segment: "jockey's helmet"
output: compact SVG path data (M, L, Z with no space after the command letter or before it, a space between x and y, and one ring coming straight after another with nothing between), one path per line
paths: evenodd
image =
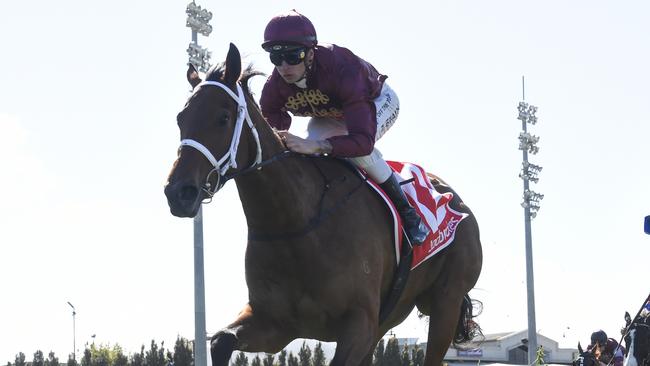
M276 51L281 51L288 48L293 48L300 46L308 48L314 48L317 44L317 38L316 31L312 23L308 18L294 10L292 10L287 13L278 15L271 19L265 29L264 36L264 42L262 46L267 52Z
M608 337L606 333L602 330L598 330L598 331L592 333L591 336L591 344L594 345L597 343L601 345L605 345L607 342Z

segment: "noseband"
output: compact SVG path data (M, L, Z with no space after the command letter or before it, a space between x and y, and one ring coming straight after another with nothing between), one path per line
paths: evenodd
M257 145L257 151L255 160L252 164L246 171L259 165L262 161L262 151L259 136L255 126L252 121L247 109L247 105L241 85L237 84L238 96L229 88L225 85L216 81L203 81L194 88L194 94L203 86L214 86L224 89L238 104L237 113L237 117L229 149L218 161L206 146L197 141L192 139L185 139L181 140L179 149L183 146L189 146L197 150L203 154L212 165L213 169L207 174L204 185L201 189L209 196L208 201L212 199L213 195L221 188L230 177L225 177L226 172L232 168L237 168L236 157L243 127L244 120L246 121L252 133ZM217 182L213 187L209 180L213 174L217 174Z

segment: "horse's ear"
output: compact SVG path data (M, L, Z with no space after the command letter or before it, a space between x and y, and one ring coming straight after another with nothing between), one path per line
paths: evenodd
M629 312L626 311L625 314L624 318L626 323L626 326L629 326L631 322L631 317L629 313Z
M241 57L239 52L237 48L234 44L230 43L230 48L226 60L226 68L224 78L225 85L234 86L239 78L242 70L241 61Z
M188 81L193 88L197 85L202 81L199 76L198 72L194 66L190 63L188 67L187 74L186 73L187 79Z
M578 347L577 347L580 354L584 353L584 352L581 346L580 341L578 344Z

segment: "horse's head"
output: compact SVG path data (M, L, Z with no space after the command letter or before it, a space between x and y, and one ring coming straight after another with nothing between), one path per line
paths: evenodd
M165 189L167 199L172 214L181 217L192 217L196 215L202 201L211 197L226 181L225 175L237 169L237 158L241 159L245 164L260 161L261 149L254 126L247 111L245 94L238 82L242 70L240 54L236 47L231 43L225 63L211 68L203 82L191 65L187 73L187 79L194 89L183 109L177 116L177 121L180 131L181 145L178 151L178 157L170 173ZM257 156L250 157L249 150L256 151L246 139L240 140L245 124L252 130L257 146ZM245 150L248 154L238 154L239 150Z
M639 366L650 365L650 318L646 317L638 317L629 323L628 322L627 333L625 334L626 352L627 352L624 363L625 366ZM629 316L626 312L626 323Z
M598 364L597 357L592 351L588 350L587 351L583 350L580 343L578 343L578 348L579 356L572 362L573 366L597 366Z

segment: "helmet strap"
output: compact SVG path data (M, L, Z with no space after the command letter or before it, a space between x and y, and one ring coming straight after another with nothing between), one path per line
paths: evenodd
M311 60L309 60L306 56L303 62L305 66L305 71L301 78L295 82L293 83L304 90L307 86L306 83L308 74L311 70L313 63L313 56Z

